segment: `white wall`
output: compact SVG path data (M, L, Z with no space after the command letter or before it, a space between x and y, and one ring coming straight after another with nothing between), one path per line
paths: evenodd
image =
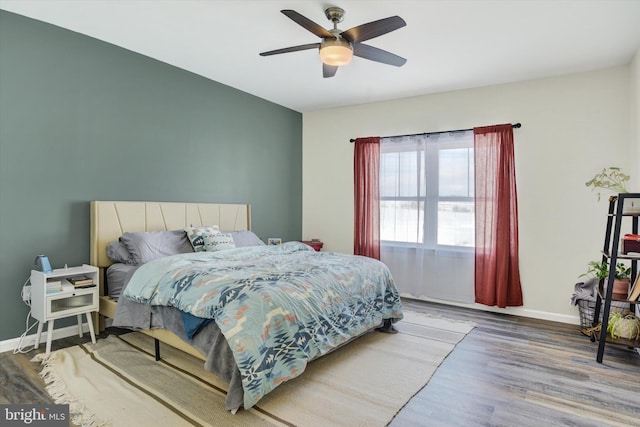
M631 116L630 67L626 66L594 72L395 100L344 108L305 113L303 117L303 238L321 238L325 243L325 250L353 253L353 144L348 143L350 138L370 136L385 136L457 129L496 124L522 122L522 129L515 129L517 181L519 201L520 261L524 299L524 307L501 310L478 305L474 307L578 324L578 309L570 304L573 288L588 261L599 259L604 237L607 203L597 199L584 185L599 169L615 165L629 172L638 170L629 149Z

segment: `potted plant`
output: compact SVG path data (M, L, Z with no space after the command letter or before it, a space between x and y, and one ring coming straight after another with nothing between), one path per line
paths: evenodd
M598 189L606 189L613 190L617 193L628 193L625 184L630 178L630 176L623 173L620 167L608 167L610 168L605 168L584 184L588 187L592 187L592 191ZM597 192L598 201L600 200L601 192Z
M630 180L630 176L624 173L620 167L608 167L599 172L591 179L584 184L588 187L591 187L591 191L602 189L611 190L616 194L629 192L626 187L626 182ZM623 213L636 213L640 212L640 199L630 199L626 199L623 209ZM597 195L598 200L600 200L601 194L598 190Z
M630 281L631 268L621 262L616 264L613 288L613 299L623 300L627 299ZM609 263L606 261L592 261L588 263L588 271L579 277L588 276L597 278L598 280L607 279L609 274Z
M640 319L628 310L624 311L613 310L610 315L608 324L607 331L611 336L613 338L624 338L632 340L640 339Z

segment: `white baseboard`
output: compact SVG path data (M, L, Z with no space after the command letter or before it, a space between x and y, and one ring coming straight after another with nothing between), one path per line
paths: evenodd
M22 348L30 348L35 344L36 334L32 334L24 337L22 343L20 343L20 337L16 338L0 341L0 352L10 351L14 351L20 344ZM62 328L54 329L52 337L52 341L55 340L68 337L73 336L78 334L78 325L74 325ZM42 347L46 346L48 331L43 331L41 336L40 345ZM83 322L83 334L85 333L89 334L89 330L87 324Z
M512 307L502 308L486 306L481 304L469 304L435 299L424 296L417 297L412 295L401 293L400 296L410 299L421 300L443 304L467 308L478 310L519 316L570 324L580 325L580 321L579 314L574 316L556 313L533 310L520 307Z

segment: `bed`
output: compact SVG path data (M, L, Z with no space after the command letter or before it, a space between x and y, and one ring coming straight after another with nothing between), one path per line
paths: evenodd
M383 325L392 332L392 323L402 318L402 308L397 290L385 265L370 258L316 251L301 242L289 242L276 246L267 246L260 242L242 247L233 245L240 236L252 235L250 205L238 204L93 201L91 205L91 263L100 268L100 316L112 319L115 326L139 330L163 342L202 359L207 369L229 382L226 404L228 410L248 409L280 384L301 374L307 363ZM116 299L109 295L107 276L113 278L112 270L121 265L112 261L114 246L128 236L178 236L180 230L204 230L217 225L215 240L210 237L206 244L217 245L210 251L198 246L203 240L194 240L187 231L192 250L182 250L152 259L141 259L121 275L126 278L121 297Z

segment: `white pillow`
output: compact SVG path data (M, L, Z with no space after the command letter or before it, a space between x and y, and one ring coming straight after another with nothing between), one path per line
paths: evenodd
M195 226L191 226L185 227L185 231L190 242L195 252L200 252L205 250L205 244L204 240L205 236L212 236L220 233L219 229L217 225L211 226Z
M210 252L223 250L228 249L232 249L236 247L234 242L233 237L230 233L220 233L212 235L204 235L204 250Z

